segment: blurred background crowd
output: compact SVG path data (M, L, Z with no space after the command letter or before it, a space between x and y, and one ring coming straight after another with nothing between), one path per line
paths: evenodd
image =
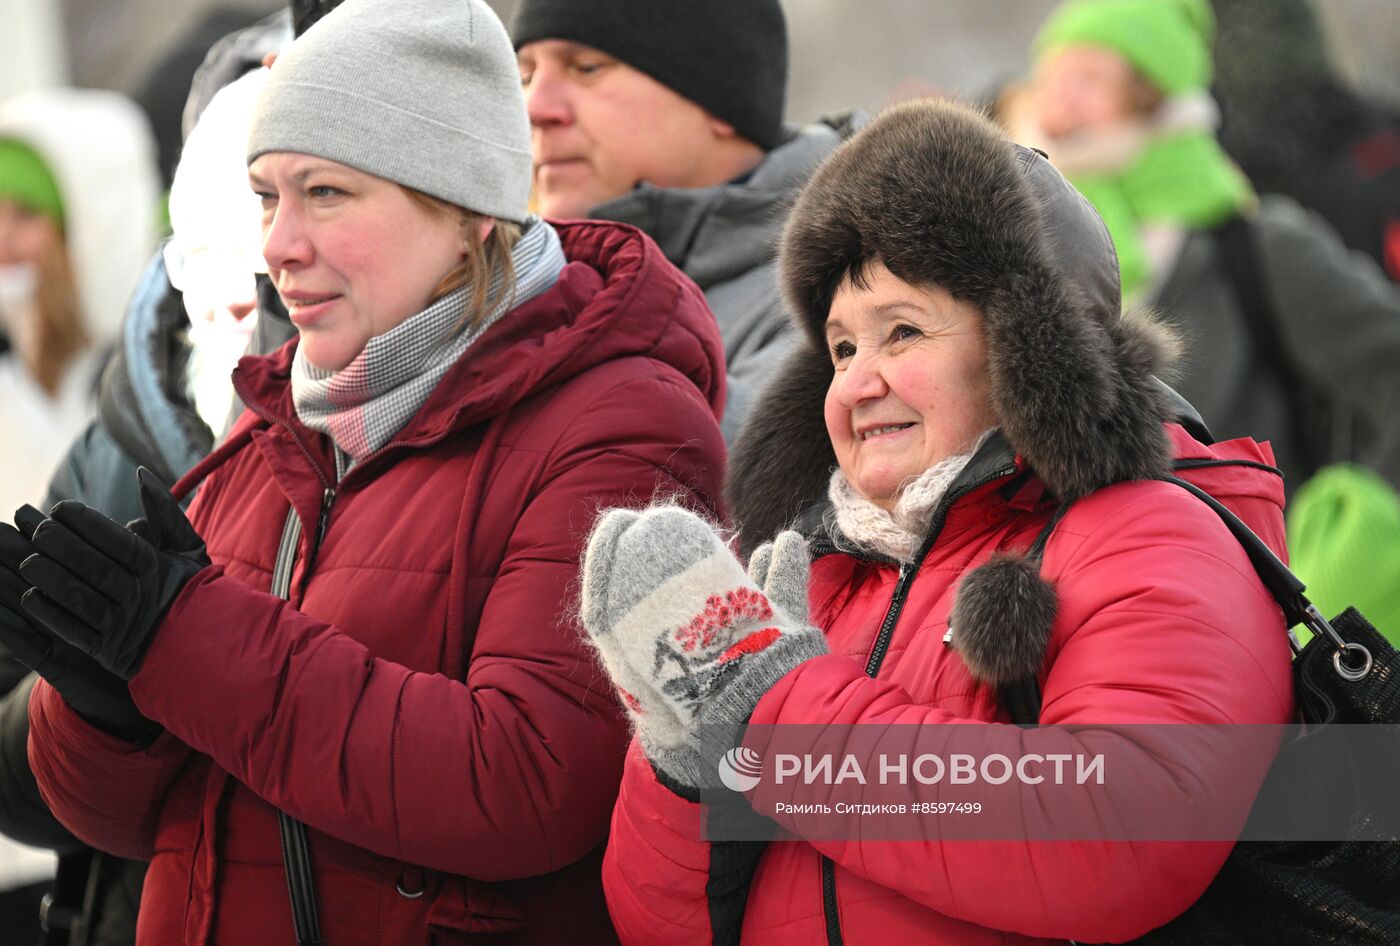
M150 308L160 325L185 319L201 368L189 372L191 414L146 421L141 431L177 475L204 452L235 406L225 379L256 327L258 236L244 199L210 199L239 189L245 128L229 95L216 110L213 93L290 36L281 0L62 0L0 0L0 473L0 515L44 497L74 438L100 436L88 426L97 408L98 378L114 351L126 358L123 390L139 403L144 385L166 383L143 375L123 347L134 338L166 337L122 320L161 239L177 231L163 255L164 276L184 294L184 309ZM1153 75L1149 50L1143 113L1158 121L1164 101L1208 85L1208 113L1174 113L1171 129L1215 129L1230 162L1219 161L1203 138L1173 140L1172 167L1190 167L1193 195L1203 179L1216 183L1215 200L1198 212L1212 228L1260 195L1283 194L1323 217L1363 263L1338 262L1336 287L1265 290L1316 306L1400 313L1393 289L1375 289L1377 271L1400 282L1400 5L1394 0L1215 0L1214 67L1195 74L1174 55ZM944 94L982 105L1024 143L1040 145L1097 207L1117 243L1127 296L1164 307L1192 340L1210 336L1213 301L1185 302L1187 289L1201 285L1190 243L1163 247L1130 177L1103 173L1103 154L1056 148L1066 137L1054 123L1085 121L1044 109L1047 84L1090 82L1093 63L1066 77L1039 72L1035 44L1058 0L868 0L786 0L791 62L785 115L799 125L851 107L874 113L891 102ZM1245 344L1277 362L1271 387L1232 375L1228 344L1196 345L1180 388L1210 422L1238 408L1236 387L1247 385L1266 402L1245 412L1291 430L1274 438L1281 466L1301 474L1288 483L1292 502L1300 485L1339 461L1362 460L1331 480L1318 477L1310 521L1289 520L1295 565L1318 580L1325 609L1358 602L1388 627L1400 627L1396 585L1374 577L1358 588L1307 533L1345 534L1373 572L1400 567L1400 508L1392 490L1400 479L1400 408L1385 385L1357 375L1375 397L1339 394L1323 427L1313 423L1316 406L1291 400L1320 371L1298 354L1300 336L1274 343L1270 319L1288 321L1294 314L1254 315ZM0 944L16 942L54 868L54 857L0 838L0 894ZM1264 243L1313 228L1265 199L1251 239ZM215 43L261 22L265 33L243 32L244 54L225 56L225 74L197 73ZM1233 292L1247 311L1254 281L1244 263L1229 269ZM1249 257L1222 238L1193 252ZM1318 312L1310 330L1323 339L1339 326ZM123 397L109 374L102 397L113 410ZM193 136L195 120L207 105L218 118ZM507 22L515 0L491 0ZM1379 351L1395 336L1395 325L1377 335ZM183 184L173 174L183 155L189 164ZM1080 25L1060 23L1071 44ZM1180 194L1160 197L1179 210Z
M792 51L787 115L791 121L807 121L826 111L857 105L873 111L906 82L975 95L999 80L1024 71L1026 51L1034 34L1056 3L1052 0L987 0L977 4L892 0L855 4L845 0L785 0ZM187 0L176 5L149 0L3 0L6 54L0 65L0 91L9 94L31 84L70 80L79 86L117 89L140 97L142 90L153 86L159 63L182 60L191 73L202 57L197 47L279 8L276 0ZM1338 73L1362 92L1400 108L1400 20L1392 0L1314 0L1315 10ZM1225 0L1217 6L1222 16L1220 43L1258 49L1261 60L1271 47L1270 35L1298 25L1294 3L1271 0ZM508 22L516 0L492 0L490 5ZM164 93L177 109L183 106L183 93L168 87ZM1242 15L1236 27L1224 17L1237 7Z

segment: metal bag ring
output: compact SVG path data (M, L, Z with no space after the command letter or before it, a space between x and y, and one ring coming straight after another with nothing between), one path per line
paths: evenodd
M1335 652L1333 656L1334 669L1343 678L1350 681L1358 681L1365 677L1371 670L1373 663L1372 655L1365 646L1355 643L1346 643L1344 648ZM1344 664L1342 658L1344 653L1350 653L1358 650L1362 656L1362 662L1359 669L1354 669Z
M395 883L397 891L402 897L411 900L418 899L424 895L425 891L425 886L411 892L404 889L402 879Z

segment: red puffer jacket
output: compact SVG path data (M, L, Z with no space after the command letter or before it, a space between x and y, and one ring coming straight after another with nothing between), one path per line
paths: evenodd
M559 224L568 265L554 288L508 314L475 344L393 442L335 483L329 443L295 419L289 382L292 348L240 365L237 386L249 408L226 444L190 474L180 489L203 483L190 513L216 564L190 582L168 612L130 689L139 708L168 730L150 749L135 749L84 724L50 687L40 684L31 703L33 767L49 805L79 837L106 851L151 861L139 918L140 944L291 944L293 936L276 810L307 823L322 929L331 946L443 942L586 943L612 941L598 876L601 848L621 772L626 727L571 618L580 546L598 507L643 503L659 490L713 509L725 455L719 429L724 373L719 336L702 296L640 232L616 224ZM289 603L265 594L290 502L303 522L303 538ZM324 535L308 569L309 544L320 530Z
M1277 605L1268 596L1240 546L1210 509L1176 485L1140 480L1107 487L1074 504L1044 549L1043 572L1060 597L1042 672L1043 723L1283 723L1293 715L1288 647ZM1052 842L808 842L786 834L766 848L753 876L742 921L743 944L1029 944L1056 940L1119 941L1140 935L1179 914L1203 892L1231 848L1228 843ZM800 664L763 697L752 716L752 724L998 723L1010 720L992 688L973 679L958 650L943 643L958 581L997 551L1026 549L1057 508L1017 457L979 454L971 478L984 483L952 503L931 550L917 570L888 633L881 629L896 597L900 571L892 565L835 552L814 562L811 588L812 622L826 631L832 654ZM668 791L635 746L628 760L604 866L604 883L615 924L624 944L709 944L720 925L706 887L718 866L702 837L701 808ZM1272 455L1249 440L1205 447L1174 426L1170 429L1178 460L1196 468L1182 473L1234 509L1276 550L1282 552L1282 479L1249 464L1269 464ZM1035 733L1028 733L1022 751L1035 752Z

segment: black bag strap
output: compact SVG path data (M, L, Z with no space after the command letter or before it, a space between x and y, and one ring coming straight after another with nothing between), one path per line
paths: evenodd
M1212 508L1241 543L1263 583L1283 610L1291 644L1295 654L1301 649L1296 637L1291 632L1292 627L1302 623L1316 637L1326 639L1335 649L1333 662L1339 674L1350 681L1366 676L1371 666L1371 655L1362 645L1347 642L1306 596L1304 582L1286 566L1250 528L1214 497L1196 485L1173 475L1168 475L1160 478L1184 488ZM1360 669L1349 669L1346 665L1351 655L1362 657Z
M1271 595L1282 608L1289 628L1301 623L1311 627L1310 613L1318 613L1304 593L1305 585L1244 522L1214 497L1196 485L1174 475L1167 475L1160 478L1188 491L1214 510L1244 549L1257 573Z
M1225 270L1241 308L1252 343L1263 359L1278 372L1287 406L1296 455L1304 465L1304 477L1310 476L1325 463L1308 425L1309 403L1306 393L1313 390L1280 342L1275 310L1265 289L1262 266L1252 225L1244 216L1236 214L1213 231Z
M1218 500L1196 485L1174 475L1167 474L1158 478L1186 490L1213 510L1240 543L1264 585L1283 611L1292 649L1295 654L1302 648L1290 629L1299 624L1306 626L1315 636L1327 639L1335 649L1334 664L1338 673L1348 680L1363 678L1371 667L1371 656L1363 646L1345 641L1305 594L1305 585L1243 521ZM1033 725L1039 721L1041 697L1038 681L1032 678L1007 685L999 690L999 697L1016 725ZM1067 512L1071 503L1063 503L1037 538L1027 554L1039 562L1050 533ZM1353 656L1359 657L1361 666L1354 669L1349 662Z
M305 825L285 812L278 811L278 817L284 861L296 938L298 946L323 946L324 942L319 925L308 839ZM291 578L295 563L296 550L302 533L301 521L294 507L290 507L280 541L272 576L271 593L285 600L289 599Z

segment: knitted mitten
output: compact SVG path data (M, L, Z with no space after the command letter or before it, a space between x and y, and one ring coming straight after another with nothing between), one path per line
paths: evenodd
M749 577L756 586L762 589L769 601L793 623L805 626L808 622L809 564L805 542L798 532L788 530L779 534L775 541L761 544L752 554L748 570Z
M640 512L614 509L600 518L589 540L583 567L582 618L633 719L640 741L655 766L679 785L698 788L714 782L714 763L766 691L797 664L827 651L822 633L806 624L807 556L800 535L786 533L754 554L753 571L763 590L745 571L708 524L683 508L663 506Z

